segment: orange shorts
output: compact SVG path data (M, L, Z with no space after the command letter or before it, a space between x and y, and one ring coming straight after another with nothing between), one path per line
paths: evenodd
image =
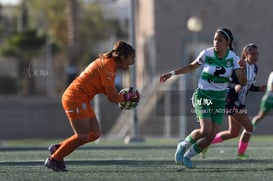
M80 100L69 98L68 99L63 97L62 100L62 104L67 116L69 119L70 120L77 120L87 118L92 118L96 117L96 115L90 104L90 102L84 102L81 100Z

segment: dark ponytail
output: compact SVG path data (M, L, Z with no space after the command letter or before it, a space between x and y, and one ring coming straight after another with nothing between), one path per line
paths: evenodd
M99 55L99 57L104 58L113 58L116 60L114 61L119 61L121 56L125 56L127 59L129 56L133 56L134 59L135 55L135 49L129 44L123 41L117 41L114 45L112 50L110 51Z

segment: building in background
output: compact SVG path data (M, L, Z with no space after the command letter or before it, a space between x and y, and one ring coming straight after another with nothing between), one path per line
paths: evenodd
M234 45L235 51L239 56L244 45L252 42L258 45L260 53L258 65L259 71L256 82L259 86L266 84L266 80L269 73L272 69L271 50L273 39L272 33L273 17L271 10L273 3L265 0L257 2L253 0L245 1L229 0L231 1L221 0L209 0L205 1L199 0L172 0L168 1L164 0L136 0L136 42L137 58L136 62L137 70L137 87L144 92L151 86L155 86L154 93L159 92L155 85L151 84L151 82L158 80L161 73L175 69L192 61L203 48L212 46L214 33L218 27L226 27L232 30L234 37ZM178 80L170 87L165 89L178 90L178 92L171 94L175 97L172 101L171 116L172 122L171 135L178 135L179 129L178 123L181 116L187 116L187 130L192 130L190 127L196 126L194 114L191 114L191 94L197 85L198 72L185 75L183 83L186 89L181 90L181 86ZM148 106L139 107L139 115L140 131L144 134L157 134L150 130L156 130L157 133L164 134L165 128L164 120L166 116L158 114L158 110L163 110L160 107L164 102L162 97L161 102L154 101L152 97L148 102L154 106L148 115L143 115ZM248 104L248 109L250 117L257 112L262 93L249 93ZM187 26L188 20L193 17L196 17L202 21L202 29L198 32L191 31ZM186 94L186 104L179 107L178 99L180 94ZM256 133L266 133L262 124L260 129L257 129ZM183 112L180 110L184 107L188 108ZM270 121L265 121L268 125ZM148 99L147 95L144 99Z
M236 52L240 54L242 49L245 44L252 42L259 46L260 55L258 64L259 68L258 76L256 81L258 85L265 84L269 73L272 69L271 57L273 16L272 12L273 2L265 0L257 1L251 0L247 1L229 0L209 0L205 1L201 0L135 0L136 24L136 46L137 54L136 59L137 87L143 95L142 99L145 100L145 104L138 107L139 122L141 135L163 136L166 132L166 117L170 118L171 122L169 136L178 136L181 128L181 116L186 116L186 130L192 130L193 127L197 126L194 114L191 111L191 94L196 87L196 83L198 76L198 72L192 73L173 81L173 84L162 88L158 82L160 73L172 70L191 62L200 50L204 48L212 45L213 38L215 30L219 27L226 27L232 30L235 39L234 46ZM112 132L119 133L128 134L127 128L122 128L123 125L129 125L126 116L124 122L117 120L116 123L113 117L120 113L114 106L108 104L103 107L102 111L109 113L102 115L103 124L103 134L107 134L111 126L119 125L122 127ZM104 3L106 7L113 11L113 17L118 17L125 27L129 25L129 0L96 0ZM248 109L250 117L257 113L262 94L249 92ZM58 107L53 114L42 114L43 108L39 109L38 113L45 116L41 119L41 124L47 123L50 119L50 124L54 125L60 115L54 117L54 114L63 114L62 109ZM273 134L272 130L267 128L273 127L270 115L256 128L256 133L265 134ZM202 21L202 29L198 32L194 32L188 29L188 22L191 17L196 17ZM164 107L166 103L165 94L166 90L171 92L171 105L170 112L166 113ZM21 117L26 119L20 119L27 121L31 114L21 110ZM103 44L101 48L105 46L111 46L115 39L113 38ZM185 104L181 104L179 95L184 95ZM6 118L11 117L6 110ZM95 0L83 0L87 3ZM6 107L7 103L1 106ZM181 81L184 87L181 87Z

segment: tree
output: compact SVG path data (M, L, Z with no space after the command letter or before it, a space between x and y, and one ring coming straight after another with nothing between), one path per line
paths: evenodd
M63 70L63 64L70 65L77 67L90 60L90 57L98 56L97 55L100 42L109 39L109 37L116 35L119 29L118 22L112 19L109 19L110 15L104 9L101 3L90 3L86 4L81 0L63 0L45 1L29 0L25 2L29 11L29 27L34 27L47 33L51 40L57 44L60 49L59 54L62 59L55 60L54 65L62 66ZM76 75L74 71L72 78ZM63 60L65 56L65 63Z
M29 30L25 30L16 34L5 40L4 44L0 51L3 56L8 56L15 57L18 61L18 78L22 80L20 81L23 85L23 94L27 95L34 94L35 92L35 83L34 79L35 77L33 73L34 73L32 67L32 61L33 57L37 56L40 50L45 46L47 37L45 34L41 34L35 29L31 29Z
M77 15L78 5L77 0L68 0L67 3L67 31L68 49L67 53L68 57L68 66L66 71L67 75L67 86L76 78L77 74L77 66L79 59L79 54L77 42Z
M59 45L63 52L70 52L68 47L70 47L74 44L78 53L78 60L80 64L87 59L86 58L93 54L97 55L98 49L98 45L101 41L108 40L110 37L118 35L125 36L120 38L127 38L128 34L123 33L117 20L109 17L113 17L110 11L105 11L104 6L99 2L84 3L83 0L61 0L47 1L27 0L28 8L31 15L29 18L30 26L40 28L47 32L51 39Z

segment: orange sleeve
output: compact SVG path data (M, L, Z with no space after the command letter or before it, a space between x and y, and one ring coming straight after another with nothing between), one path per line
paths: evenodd
M116 91L115 84L116 69L116 65L114 61L109 61L106 66L102 69L101 73L101 77L102 85L103 86L105 91L105 95L106 95L109 101L114 102L122 102L124 98Z
M123 96L117 93L115 87L114 89L111 87L105 87L105 92L107 93L105 93L109 101L114 102L123 102L124 100Z

